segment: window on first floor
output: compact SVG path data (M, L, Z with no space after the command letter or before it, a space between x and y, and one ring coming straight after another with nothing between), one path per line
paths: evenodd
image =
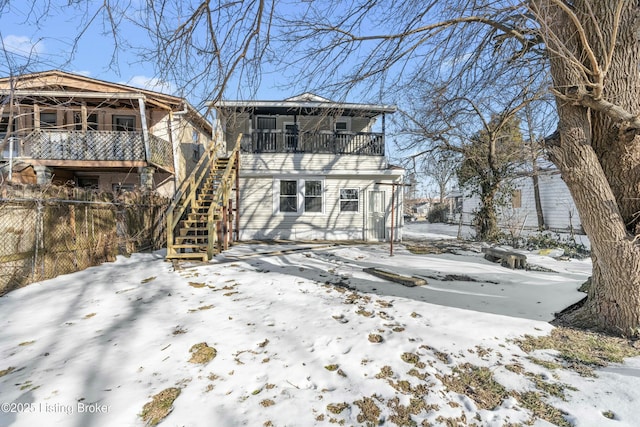
M297 180L280 180L279 203L279 211L282 212L294 213L298 211L298 205L297 201L298 193Z
M304 197L304 208L305 212L322 212L322 181L310 180L305 180Z
M98 189L99 187L99 178L96 176L79 176L77 177L78 187L85 188Z
M342 188L339 193L340 197L339 204L340 202L340 212L359 212L359 190L356 188Z
M514 190L512 194L512 207L515 208L521 208L522 206L522 194L521 190Z
M323 181L316 179L302 179L294 180L280 179L276 187L278 192L277 211L283 213L323 213Z
M112 184L112 190L117 193L127 192L128 191L132 191L136 188L134 184L125 184L119 183L117 184Z

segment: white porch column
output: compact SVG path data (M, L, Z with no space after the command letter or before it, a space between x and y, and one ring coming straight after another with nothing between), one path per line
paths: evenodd
M148 126L147 128L146 110L144 100L141 96L138 100L140 112L142 132L143 134L143 145L144 143L146 161L149 162L151 161L151 157L149 137Z

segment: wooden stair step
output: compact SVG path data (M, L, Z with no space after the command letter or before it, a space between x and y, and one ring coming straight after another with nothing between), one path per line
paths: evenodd
M205 244L190 243L188 244L184 243L182 244L176 244L172 245L173 250L174 249L187 249L202 250L202 249L206 250L208 246L209 245Z
M174 237L174 239L176 243L174 244L186 244L185 242L193 241L198 242L207 243L208 241L209 236L204 235L202 236L178 236Z
M194 260L199 260L203 262L207 262L208 261L208 257L206 253L179 253L175 254L167 254L166 257L168 259L173 259Z

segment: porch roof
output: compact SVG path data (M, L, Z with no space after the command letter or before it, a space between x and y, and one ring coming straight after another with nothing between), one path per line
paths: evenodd
M276 114L289 115L293 114L308 115L323 115L321 114L348 116L373 117L385 113L393 113L398 109L393 105L337 102L315 96L298 96L279 101L251 101L235 100L211 102L208 105L219 110L238 112L249 111L255 114Z

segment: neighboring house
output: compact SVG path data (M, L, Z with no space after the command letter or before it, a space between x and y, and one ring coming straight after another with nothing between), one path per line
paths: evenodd
M308 93L280 101L223 101L210 104L216 111L216 124L230 150L240 134L239 201L238 236L240 240L253 239L322 240L350 239L374 241L400 240L403 221L402 195L403 169L389 165L385 156L385 115L396 111L395 106L336 102Z
M177 186L191 171L211 140L212 130L210 123L182 98L120 84L107 82L56 70L4 78L0 78L1 115L0 130L0 164L4 177L16 182L46 184L50 182L117 191L139 186L157 191L165 196L172 196Z
M567 231L582 232L581 221L571 195L558 170L553 167L542 169L538 172L538 185L540 196L540 203L543 216L545 229L557 231ZM511 231L518 231L524 229L532 230L538 228L538 221L535 201L533 180L531 176L522 176L515 179L511 184L513 189L510 199L510 203L499 209L499 223L502 228ZM479 205L479 200L477 196L463 197L462 218L463 223L468 224L473 221L473 213Z

